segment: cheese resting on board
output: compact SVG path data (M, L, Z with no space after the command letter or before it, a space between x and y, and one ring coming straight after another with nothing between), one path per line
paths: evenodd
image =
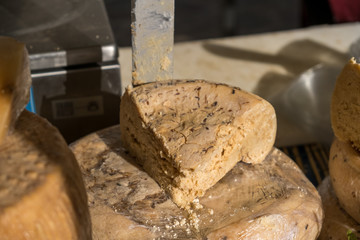
M258 163L262 161L272 148L275 140L276 130L276 118L274 109L268 102L253 94L226 85L207 82L203 80L170 80L141 85L134 88L129 87L122 97L120 111L120 126L124 145L137 160L147 173L161 185L179 207L188 208L196 197L200 197L240 161L251 163Z
M323 217L320 198L316 190L293 161L280 151L274 148L263 162L255 165L242 162L238 163L230 172L194 203L192 214L176 206L159 186L135 161L124 147L120 139L120 126L115 126L87 136L72 144L71 147L80 165L86 187L93 227L93 236L95 240L106 239L237 239L316 239L320 231ZM196 223L198 228L193 228Z

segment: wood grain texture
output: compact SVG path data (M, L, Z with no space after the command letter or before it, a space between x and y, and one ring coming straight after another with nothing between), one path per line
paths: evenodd
M132 84L137 85L142 83L172 79L173 65L174 8L174 0L132 0L132 22L131 26L132 30Z

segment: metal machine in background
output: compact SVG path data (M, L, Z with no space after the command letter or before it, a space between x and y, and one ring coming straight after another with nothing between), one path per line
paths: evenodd
M120 71L118 60L118 51L104 5L102 0L15 0L0 2L0 35L11 36L25 43L28 48L33 82L32 89L33 110L38 114L46 118L59 129L69 143L89 133L102 128L119 123L119 109L121 92Z

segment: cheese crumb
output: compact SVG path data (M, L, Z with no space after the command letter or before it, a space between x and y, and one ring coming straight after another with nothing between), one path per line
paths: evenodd
M186 223L186 219L184 217L182 220L181 218L180 225L180 226L184 226Z
M198 231L199 229L199 223L200 221L196 213L191 213L189 217L190 223L190 225Z
M192 207L197 210L200 209L204 208L203 207L203 205L201 205L198 198L195 198L192 202Z

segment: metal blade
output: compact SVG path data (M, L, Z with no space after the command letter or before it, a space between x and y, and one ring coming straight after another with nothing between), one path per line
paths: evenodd
M132 84L135 86L144 83L172 79L173 71L173 53L174 31L174 0L132 0L132 56L132 62L133 66L132 73Z

